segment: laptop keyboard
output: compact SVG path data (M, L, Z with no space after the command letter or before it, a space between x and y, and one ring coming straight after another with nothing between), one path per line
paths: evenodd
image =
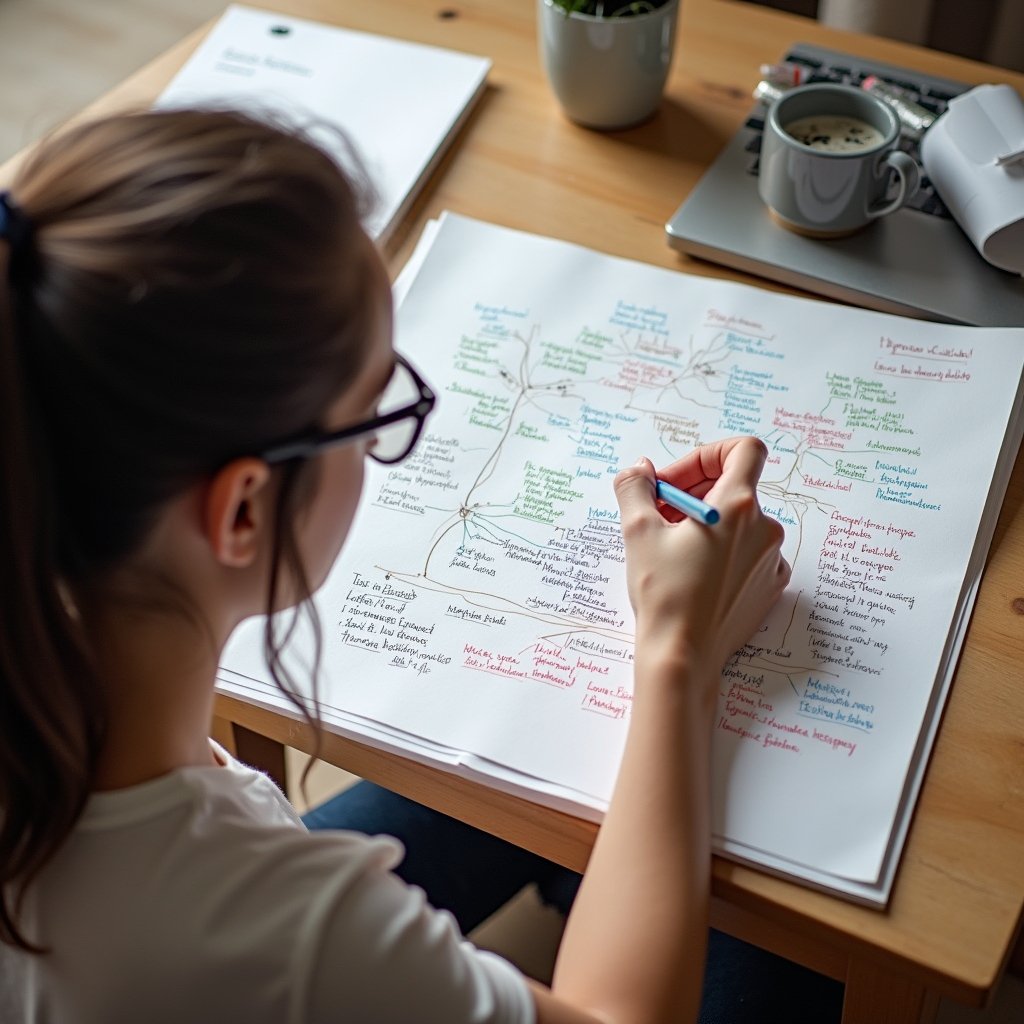
M900 69L898 77L894 77L892 69L851 56L814 52L808 47L796 47L784 57L784 61L803 66L810 71L805 83L826 82L848 85L859 88L864 79L872 75L905 91L909 99L937 115L944 112L949 101L964 89L955 90L951 82L940 87L926 77L916 78L912 70ZM929 180L922 172L921 184L917 192L906 204L905 208L949 219L951 216ZM747 120L745 127L754 132L745 148L753 155L748 170L751 174L757 175L764 122L765 107L760 104ZM901 134L899 148L910 154L921 167L919 141Z

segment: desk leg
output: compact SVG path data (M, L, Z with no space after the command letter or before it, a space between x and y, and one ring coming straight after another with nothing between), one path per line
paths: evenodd
M287 781L285 751L285 746L279 742L226 719L214 717L211 727L211 736L240 761L266 773L283 792L287 794Z
M921 984L868 962L851 959L848 968L842 1020L843 1024L933 1024L938 1010L939 997Z
M225 718L214 716L210 730L210 737L231 754L237 757L237 749L235 740L234 723Z
M1010 972L1024 980L1024 929L1023 927L1018 935L1017 941L1011 956L1009 968Z

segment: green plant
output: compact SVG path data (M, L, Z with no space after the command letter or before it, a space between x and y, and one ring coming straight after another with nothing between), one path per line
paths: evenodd
M666 5L670 0L634 0L625 4L620 0L552 0L553 4L563 10L567 16L573 13L579 13L593 16L610 18L634 16L648 13Z

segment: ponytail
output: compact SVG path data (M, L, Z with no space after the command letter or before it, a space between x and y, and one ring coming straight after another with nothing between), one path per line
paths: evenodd
M49 138L22 166L13 185L18 204L0 193L0 942L37 952L42 937L25 934L18 925L24 893L68 838L92 790L111 709L87 628L98 602L162 599L179 611L194 612L150 581L128 596L104 592L103 583L116 568L129 566L168 503L231 460L321 427L331 405L359 373L380 319L386 281L359 223L373 194L354 182L308 137L229 111L145 111L77 125ZM318 484L314 461L282 466L266 610L277 608L279 572L304 613L310 596L292 523ZM281 660L282 638L265 637L272 678L314 726L319 725Z
M87 799L103 734L102 693L57 571L55 505L47 457L40 444L37 418L25 380L17 333L18 309L15 289L18 249L28 241L8 234L9 242L0 244L0 888L0 940L29 951L41 951L15 925L23 892L70 833Z

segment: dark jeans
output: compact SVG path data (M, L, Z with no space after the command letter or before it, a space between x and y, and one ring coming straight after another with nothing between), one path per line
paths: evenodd
M367 782L361 782L306 814L304 820L309 829L342 829L395 836L406 846L406 856L395 872L407 882L421 887L434 907L451 911L465 935L530 883L536 884L543 902L568 914L581 876L515 846ZM840 1021L844 986L832 980L717 931L710 931L700 1024L829 1024Z

